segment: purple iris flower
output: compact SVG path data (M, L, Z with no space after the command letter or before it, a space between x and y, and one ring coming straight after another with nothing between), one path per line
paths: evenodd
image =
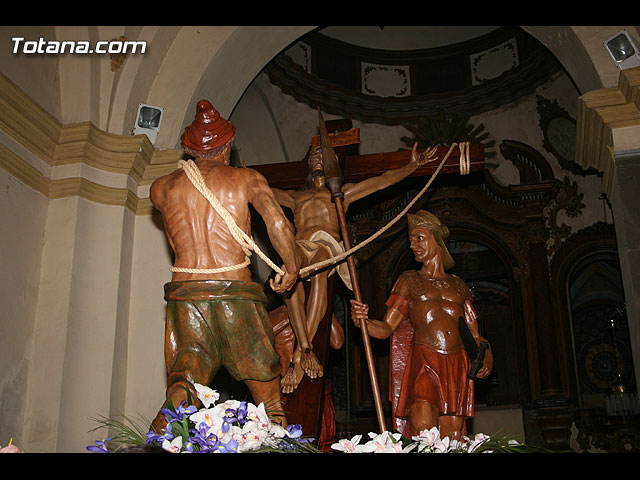
M291 437L297 439L301 437L302 435L302 428L300 424L291 424L286 427L287 432L289 433Z
M184 399L180 404L175 410L175 411L169 408L162 408L161 411L169 423L177 421L182 421L186 415L191 415L197 411L196 407L192 405L185 408L186 401Z
M172 426L169 422L166 427L164 432L158 435L155 431L151 430L146 434L147 441L146 442L147 444L151 444L156 442L161 444L165 439L170 441L174 439L174 436L172 432Z
M230 441L225 444L225 443L220 442L216 449L218 451L221 453L237 453L238 443L236 440L230 440Z
M87 450L91 452L98 453L109 453L106 447L106 441L111 440L111 438L107 438L103 440L96 440L96 445L91 445L86 447Z
M242 401L236 412L237 418L239 423L242 424L246 423L247 407L247 401Z
M200 446L201 451L209 451L217 448L219 442L215 434L211 433L207 433L208 427L203 421L200 425L198 430L191 429L190 432L192 435L191 440L196 444Z

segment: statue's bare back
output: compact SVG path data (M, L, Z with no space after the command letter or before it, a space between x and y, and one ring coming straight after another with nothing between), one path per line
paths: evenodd
M233 237L223 218L215 212L209 202L191 183L184 172L180 170L166 176L152 188L151 194L152 202L162 207L166 235L175 253L174 267L213 269L227 267L242 263L245 259L245 254L241 246ZM261 191L261 186L253 170L236 168L224 165L214 166L203 163L200 169L208 187L221 203L229 212L240 229L250 235L250 212L248 206ZM219 279L251 281L250 269L243 268L219 273L211 274L175 272L173 280Z

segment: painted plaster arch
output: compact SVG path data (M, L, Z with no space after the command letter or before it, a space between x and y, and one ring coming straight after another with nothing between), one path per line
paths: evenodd
M558 60L577 87L581 95L589 91L614 86L613 82L617 82L619 72L601 43L619 30L623 27L609 26L598 27L592 26L582 27L568 26L522 26L521 28L545 46Z
M147 103L165 108L165 114L155 148L175 148L181 133L192 120L196 103L203 98L209 99L222 115L228 118L244 92L258 73L269 61L290 44L315 27L311 26L296 27L290 26L283 27L263 26L195 27L180 27L164 57L146 97L142 95ZM126 117L133 122L138 103L131 98L127 105Z

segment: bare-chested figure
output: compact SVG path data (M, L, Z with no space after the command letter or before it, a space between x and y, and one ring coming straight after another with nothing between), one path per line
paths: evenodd
M326 260L343 252L339 222L335 205L332 200L331 193L326 185L322 153L320 146L311 150L309 158L309 168L310 184L299 190L285 190L273 189L276 198L279 203L293 211L296 230L296 239L300 249L302 260L301 268ZM327 278L329 274L326 268L311 274L310 296L305 310L305 292L301 280L297 283L289 298L285 300L291 321L296 323L298 330L305 329L301 337L306 339L305 343L299 344L294 353L293 365L284 376L282 380L283 392L288 393L296 388L305 372L312 378L322 375L322 368L312 351L310 344L327 309ZM402 180L429 160L417 153L417 142L413 148L410 161L404 166L356 183L346 183L341 187L344 195L343 206L345 213L352 203ZM349 288L351 288L345 262L336 268Z
M407 422L405 436L417 435L423 430L438 426L443 437L449 435L458 438L464 433L464 420L474 415L473 379L468 378L470 363L458 326L458 318L463 316L476 343L487 342L479 333L476 314L471 303L472 297L466 284L457 276L445 273L445 269L453 267L453 261L444 243L448 235L448 229L431 213L421 210L415 215L408 215L410 246L417 260L423 264L421 270L404 272L398 279L387 302L387 313L382 321L368 319L368 305L352 300L352 319L357 326L366 319L369 333L374 338L386 339L401 328L411 330L412 339L408 356L401 376L402 380L395 407L394 416ZM491 350L487 349L482 367L477 372L477 378L486 378L491 372L493 361ZM411 324L404 323L407 318Z
M234 237L224 220L182 170L178 170L157 179L151 186L150 197L153 204L162 214L166 235L175 255L172 281L165 285L165 299L167 303L165 358L168 375L166 398L176 407L187 398L187 388L193 401L197 401L194 383L209 385L219 368L224 366L235 380L246 382L256 404L263 403L270 409L280 412L280 420L286 424L286 419L282 416L279 358L274 349L273 333L266 309L267 300L261 285L253 283L244 250ZM292 288L297 278L300 261L297 256L293 227L287 219L263 176L254 169L229 167L231 145L235 132L235 126L221 117L207 100L198 102L195 121L184 131L182 145L185 152L195 157L195 162L208 188L226 209L239 228L249 236L251 232L249 203L263 217L272 244L284 262L282 275L277 274L271 285L274 291L282 293ZM160 412L152 425L157 432L167 425Z

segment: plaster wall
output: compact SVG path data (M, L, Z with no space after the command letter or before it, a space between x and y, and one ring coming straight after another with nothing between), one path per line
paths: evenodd
M149 421L153 419L164 400L166 385L166 372L164 362L164 323L165 317L164 284L171 280L172 255L161 226L161 218L157 215L135 216L135 237L133 241L129 319L127 344L126 379L126 393L123 410L113 413L145 417Z
M27 451L38 452L56 451L60 404L62 400L62 367L65 357L70 305L71 283L75 243L75 219L79 201L78 196L49 202L46 219L41 268L36 296L37 308L33 337L29 341L32 345L33 351L29 366L29 375L25 377L27 391L23 400L25 409L24 428L18 432L21 436L24 447Z
M57 452L76 452L80 444L93 444L93 435L87 432L96 425L89 420L99 413L108 411L115 336L115 323L117 308L123 210L117 207L102 205L80 198L78 204L75 235L75 244L71 277L68 319L65 354L62 366L62 390L64 401L60 404Z
M33 370L35 325L38 293L40 286L40 274L45 226L47 215L47 200L42 194L27 187L5 171L0 169L0 216L2 223L0 230L0 272L0 303L3 307L0 316L0 406L0 443L5 446L9 440L6 436L22 430L22 423L26 414L24 400L26 396L29 373Z
M59 61L58 57L54 55L37 55L37 62L36 55L13 54L14 43L11 38L21 37L27 40L37 39L41 37L48 39L54 39L56 35L54 26L27 26L13 27L1 26L0 31L0 43L3 47L0 51L0 70L12 81L18 85L58 121L62 121L62 110L60 94Z

